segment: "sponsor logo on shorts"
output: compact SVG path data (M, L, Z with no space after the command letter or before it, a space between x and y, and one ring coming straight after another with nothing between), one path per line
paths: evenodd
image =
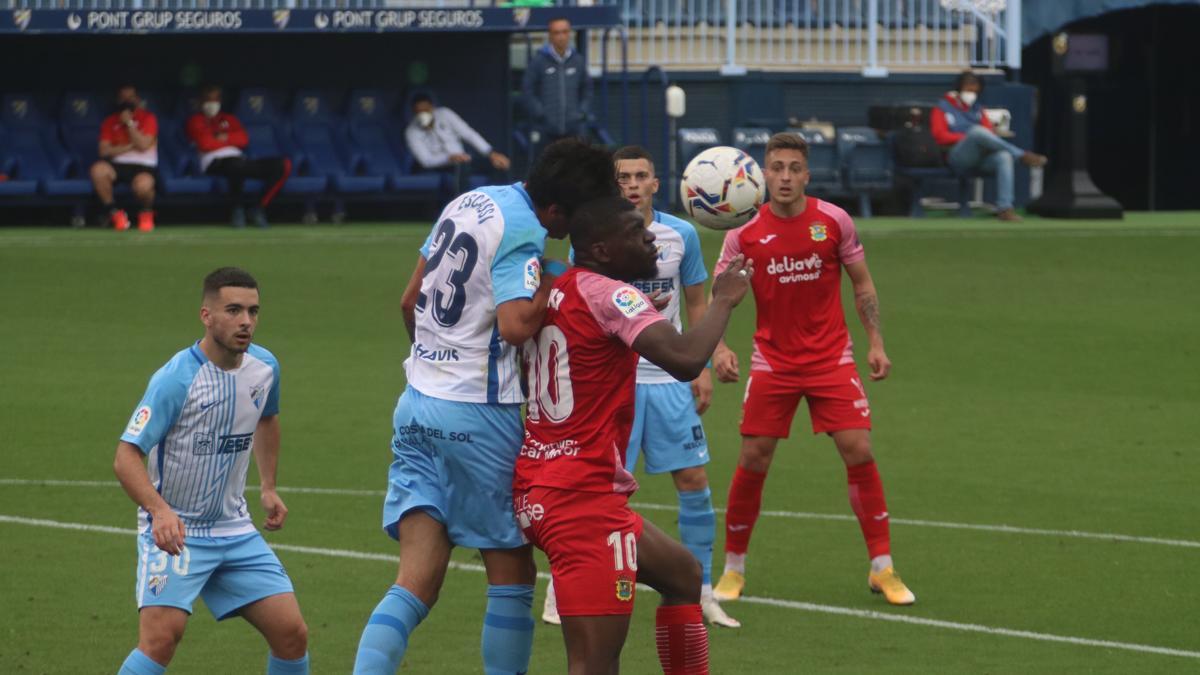
M616 597L619 601L625 602L629 602L633 601L635 585L633 580L626 577L618 577L615 583Z
M540 261L536 256L528 260L525 265L524 276L524 288L531 291L535 291L540 287L542 269Z
M633 317L647 309L649 305L635 289L627 286L618 289L613 293L612 298L613 303L622 314L627 317Z
M519 525L521 529L526 529L532 526L533 523L541 521L545 515L545 507L539 503L530 503L527 494L514 499L514 511Z
M698 441L704 439L704 431L702 425L694 425L692 428L692 433L693 439Z
M828 237L827 228L825 224L812 224L810 227L810 233L812 241L817 242L825 241Z
M168 576L164 574L158 575L151 575L147 583L147 587L154 596L159 596L164 589L168 579Z
M441 440L447 440L459 442L472 442L472 435L468 432L462 432L449 430L433 427L424 426L416 423L401 426L396 429L398 435L403 436L407 436L420 435L426 438Z
M131 436L138 436L144 429L146 425L150 420L152 416L152 410L150 406L141 406L135 412L126 431Z

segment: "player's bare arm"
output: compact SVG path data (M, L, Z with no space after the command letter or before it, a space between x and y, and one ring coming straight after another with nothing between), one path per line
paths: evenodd
M156 490L151 481L145 465L145 457L138 447L125 441L120 441L117 447L114 462L114 472L126 494L136 503L150 514L153 538L157 547L171 555L178 555L183 549L185 538L185 531L182 521Z
M128 128L132 147L139 151L147 150L153 147L157 144L157 136L145 134L136 127L131 125Z
M103 158L112 158L134 149L134 144L113 145L107 141L100 141L98 155Z
M688 319L688 326L695 326L702 320L707 310L707 297L705 292L704 283L684 287L684 302ZM696 413L702 415L710 407L713 389L712 377L709 369L705 368L701 373L692 383L692 392L696 402Z
M277 414L259 419L255 432L253 452L260 478L261 501L266 517L264 528L270 531L281 529L288 515L288 509L278 494L276 480L281 437L280 423Z
M419 255L414 270L402 295L401 306L405 327L411 342L415 342L415 311L426 264L424 256Z
M749 280L753 273L753 263L739 254L713 282L712 300L703 318L683 334L678 333L669 322L663 321L653 324L642 331L632 346L635 351L679 380L686 382L696 379L704 369L718 342L723 335L733 310L749 290Z
M881 325L878 296L865 259L845 266L854 288L856 309L869 340L868 363L871 369L870 376L872 380L884 380L891 370L891 363L885 352Z
M515 346L521 346L541 328L545 314L550 290L555 276L543 272L539 288L531 299L520 298L505 302L497 306L496 311L498 331L502 339Z

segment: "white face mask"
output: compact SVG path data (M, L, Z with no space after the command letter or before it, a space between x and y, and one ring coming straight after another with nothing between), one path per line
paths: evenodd
M209 101L202 104L202 110L204 115L211 118L216 116L220 111L221 106L220 102L214 101Z
M434 117L432 112L428 111L421 111L416 114L415 118L420 127L427 128L432 126Z
M974 105L977 99L977 93L973 91L964 91L959 93L959 97L961 101L969 107Z

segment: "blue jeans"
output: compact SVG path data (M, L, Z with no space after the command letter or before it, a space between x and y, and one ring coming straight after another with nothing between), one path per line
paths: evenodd
M997 193L996 206L1001 210L1011 209L1013 205L1014 187L1013 161L1020 158L1025 151L1001 138L991 131L982 126L974 126L967 133L965 138L952 147L948 154L947 163L958 172L977 171L989 175L995 175L997 183Z

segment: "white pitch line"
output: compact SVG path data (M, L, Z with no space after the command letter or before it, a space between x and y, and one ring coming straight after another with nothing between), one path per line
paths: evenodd
M1031 528L999 524L977 524L901 518L890 518L892 524L921 527L1070 538L1103 541L1158 545L1187 548L1200 548L1200 541L1072 530ZM96 487L111 488L120 486L114 481L83 481L48 479L0 479L0 486ZM306 487L280 487L278 491L287 493L382 497L387 491L358 489ZM793 519L831 521L855 521L856 517L844 514L767 510L760 512L761 516ZM646 510L659 511L678 511L678 506L662 504L631 502L630 507ZM257 491L257 486L247 486L247 491ZM716 513L725 513L725 508L715 508Z
M1068 636L942 620L774 598L743 596L740 602L818 613L939 628L943 629L1074 645L1196 659L1200 659L1200 652L1157 646ZM0 514L0 522L37 527L133 536L138 532L133 529L31 518ZM396 563L395 555L285 544L270 544L276 550L330 557ZM463 571L484 572L483 565L450 561L450 568ZM537 576L544 579L550 576L543 572Z

